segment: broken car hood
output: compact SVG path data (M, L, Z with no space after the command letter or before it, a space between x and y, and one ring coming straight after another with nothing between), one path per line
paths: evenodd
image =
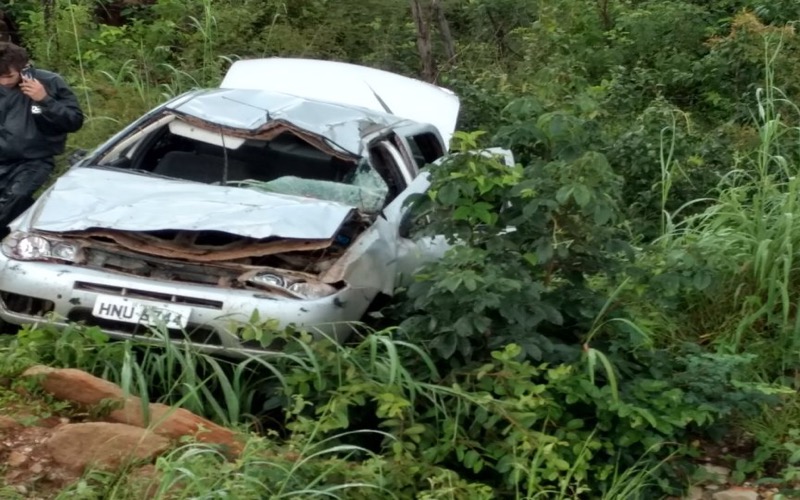
M447 146L455 129L460 105L458 97L450 90L404 76L373 68L340 62L305 59L279 58L238 60L230 67L220 87L231 89L255 89L280 92L311 99L356 106L390 114L418 122L435 125Z
M220 231L250 238L331 239L354 208L342 204L300 197L261 192L253 189L217 186L90 167L76 167L64 173L17 225L17 229L56 232L78 231L97 228L131 231L179 230L194 231Z

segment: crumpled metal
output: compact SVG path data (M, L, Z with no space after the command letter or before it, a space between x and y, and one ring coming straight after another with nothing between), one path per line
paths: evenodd
M300 58L273 57L260 59L244 59L234 62L228 70L221 84L220 88L255 89L279 92L318 101L335 102L351 107L364 108L405 118L414 122L430 124L437 128L445 145L449 144L456 126L460 104L459 98L451 91L433 84L374 68L341 62Z
M267 193L243 187L218 186L121 172L102 168L81 167L71 169L58 179L39 206L40 211L32 216L31 227L36 230L55 232L75 231L98 228L126 231L188 230L201 231L215 230L258 239L273 237L303 239L331 239L355 208L345 204L274 193Z
M221 89L205 92L170 104L168 108L176 112L224 127L253 132L275 122L282 122L324 139L331 145L354 156L362 156L363 138L366 134L406 121L402 118L361 108L310 100L276 92L238 89Z

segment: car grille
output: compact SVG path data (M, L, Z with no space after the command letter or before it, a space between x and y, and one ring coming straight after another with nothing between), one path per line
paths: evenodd
M52 301L35 297L7 292L0 292L0 299L8 310L15 313L38 317L43 317L54 310L54 304Z
M227 283L234 283L243 271L227 269L222 266L202 265L186 262L152 258L145 255L122 251L111 251L98 248L90 247L84 249L86 261L85 265L89 267L109 271L119 272L130 275L169 281L218 286Z

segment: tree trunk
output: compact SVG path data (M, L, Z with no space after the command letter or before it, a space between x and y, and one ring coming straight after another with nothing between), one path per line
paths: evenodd
M424 2L420 0L410 0L412 17L416 27L417 34L416 43L422 66L422 77L425 81L432 82L435 80L435 65L433 57L431 33L431 10L430 6L423 6Z
M5 14L1 9L0 11L0 42L12 42L12 31L10 26L6 21Z
M610 0L597 0L598 13L600 18L601 25L606 32L612 29L614 25L614 22L610 10Z
M505 60L510 49L506 41L506 31L503 25L495 19L490 7L486 6L485 11L491 25L494 31L494 36L498 52L498 58L501 60Z
M53 33L53 28L55 12L55 0L41 0L41 4L42 8L44 23L46 29L48 33Z
M109 0L111 1L96 2L95 11L95 15L102 23L114 26L122 26L128 23L129 19L126 16L126 11L133 7L142 7L156 4L156 0Z
M455 44L443 9L439 0L432 0L432 9L437 21L438 26L447 58L448 64L454 64L456 57Z

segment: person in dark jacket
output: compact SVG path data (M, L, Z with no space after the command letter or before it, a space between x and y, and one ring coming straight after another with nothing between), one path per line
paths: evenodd
M27 50L14 44L0 42L0 235L7 234L7 225L33 203L33 195L48 179L54 169L54 156L64 152L67 134L79 130L83 124L84 116L74 93L57 73L31 68Z

